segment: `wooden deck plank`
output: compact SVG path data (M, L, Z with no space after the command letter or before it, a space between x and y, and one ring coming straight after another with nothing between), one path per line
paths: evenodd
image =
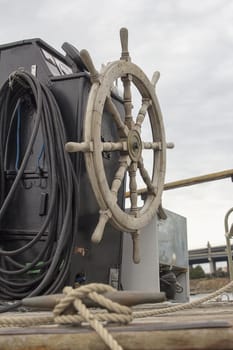
M192 350L206 350L233 349L233 304L229 302L227 303L218 303L189 310L142 319L137 319L127 326L120 326L118 325L108 326L108 329L124 350ZM70 327L53 325L47 326L20 328L0 328L0 350L6 350L74 350L84 349L91 350L108 349L96 333L88 327ZM29 317L33 313L25 313L25 317Z

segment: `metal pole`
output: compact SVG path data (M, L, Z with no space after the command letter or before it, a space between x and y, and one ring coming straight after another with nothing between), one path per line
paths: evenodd
M228 219L230 215L233 211L233 208L232 208L226 213L224 222L225 228L225 234L226 240L227 252L228 258L229 272L231 282L233 279L233 264L232 257L231 244L230 239L232 238L233 234L232 229L229 229L228 220Z
M190 186L202 183L209 182L231 177L233 181L233 169L228 169L230 170L225 170L223 171L195 177L185 179L167 183L164 186L164 190L169 190L183 187ZM137 190L137 194L139 195L143 194L147 192L147 188L145 188ZM130 193L128 192L127 193L126 191L125 196L127 199L130 195Z

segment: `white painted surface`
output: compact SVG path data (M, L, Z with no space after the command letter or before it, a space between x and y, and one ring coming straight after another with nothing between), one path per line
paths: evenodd
M132 240L130 234L124 233L123 242L122 267L121 274L121 282L124 290L136 290L148 292L151 291L160 292L159 283L159 263L158 240L158 234L156 231L156 217L150 223L141 230L140 245L140 254L141 260L139 264L134 264L132 258L133 251L132 250Z

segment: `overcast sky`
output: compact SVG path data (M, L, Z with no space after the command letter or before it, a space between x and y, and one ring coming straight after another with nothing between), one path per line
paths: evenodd
M64 41L68 41L79 49L88 48L98 69L104 63L118 59L120 55L119 29L126 26L129 31L129 48L133 62L139 65L150 78L156 69L162 73L157 88L157 92L164 119L167 141L175 142L175 149L168 150L166 182L224 170L233 168L232 160L233 140L233 0L137 0L131 1L91 0L42 0L38 1L28 0L0 0L0 44L36 37L41 38L59 50ZM188 248L204 247L209 240L212 245L225 244L223 223L226 211L233 206L233 186L230 179L164 192L163 203L166 208L186 217L188 225Z

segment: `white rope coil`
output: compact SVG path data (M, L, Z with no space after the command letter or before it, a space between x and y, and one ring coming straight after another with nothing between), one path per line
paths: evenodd
M129 308L112 301L100 294L115 291L115 289L108 285L100 284L90 284L76 289L73 289L67 286L63 291L65 296L55 307L53 312L54 314L54 322L58 324L80 324L87 322L99 335L106 344L113 350L122 350L122 348L103 325L101 322L108 323L113 322L126 324L132 321L132 310ZM88 298L98 304L108 312L103 312L103 310L97 311L92 311L86 307L82 300L84 299ZM69 311L69 315L65 314Z
M79 324L83 322L89 322L88 318L92 319L94 318L102 322L107 322L128 323L132 321L132 310L128 307L117 303L110 300L101 294L108 292L113 292L117 290L108 285L94 283L84 286L80 287L76 289L69 287L64 288L63 292L65 295L55 307L53 312L54 318L55 323L64 324L74 323ZM87 308L81 300L88 298L105 309L104 313L102 309L98 312L94 311L90 314L86 312ZM69 315L66 315L68 311Z
M58 324L71 324L82 325L85 323L89 324L98 334L111 350L123 350L122 348L103 325L103 324L115 322L115 323L126 324L137 318L142 318L165 314L192 308L210 300L228 291L232 291L233 287L233 281L232 281L215 292L192 302L160 309L155 309L143 311L136 311L132 312L130 308L112 301L106 298L102 293L117 291L109 285L99 284L90 284L74 289L70 287L66 287L63 291L65 295L55 307L53 312L53 316L36 314L35 316L28 316L28 314L24 314L23 316L0 316L0 327L28 327L37 325ZM103 308L101 309L88 309L82 300L88 298Z
M137 311L133 312L133 318L139 318L150 317L158 315L166 314L179 311L184 310L190 309L196 306L198 306L224 293L225 292L229 292L233 290L233 280L226 285L214 292L209 294L206 296L202 298L193 301L189 303L181 304L165 308L159 309L155 309L144 311Z

